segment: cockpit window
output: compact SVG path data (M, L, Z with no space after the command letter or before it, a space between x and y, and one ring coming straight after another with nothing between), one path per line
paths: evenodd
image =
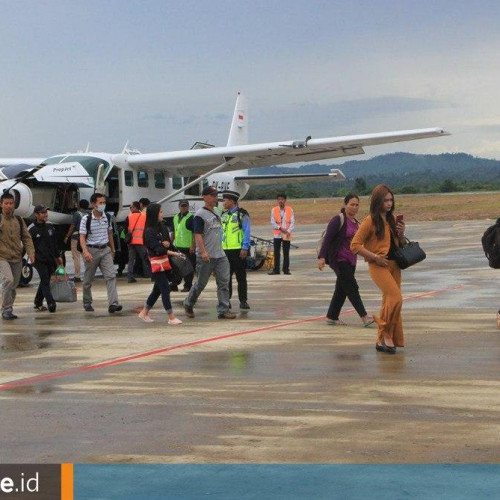
M54 156L43 161L41 165L45 166L59 163L67 157L65 156Z

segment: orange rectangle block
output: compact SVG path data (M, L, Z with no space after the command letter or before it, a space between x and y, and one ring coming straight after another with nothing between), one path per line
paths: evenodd
M62 463L61 466L61 500L73 500L74 498L73 494L74 490L73 477L73 467L74 467L72 463Z

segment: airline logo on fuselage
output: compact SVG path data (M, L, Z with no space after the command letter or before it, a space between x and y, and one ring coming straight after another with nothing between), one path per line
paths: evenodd
M66 166L62 167L53 167L52 172L55 173L65 173L70 172L73 170L73 166Z

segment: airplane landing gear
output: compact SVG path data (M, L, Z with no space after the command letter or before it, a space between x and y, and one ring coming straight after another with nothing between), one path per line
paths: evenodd
M32 264L28 263L27 259L23 258L22 261L22 267L21 276L19 284L20 287L24 287L28 286L33 276L33 268Z

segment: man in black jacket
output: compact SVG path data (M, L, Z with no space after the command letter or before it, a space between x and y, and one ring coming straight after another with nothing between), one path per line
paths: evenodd
M47 309L43 305L43 298L47 301L48 310L52 313L56 311L56 303L52 295L50 288L50 278L58 265L62 265L62 260L60 252L57 245L56 231L53 225L46 222L48 217L47 208L43 205L37 205L34 210L36 219L34 223L30 225L28 229L32 237L35 248L35 266L40 278L40 283L34 301L35 310L44 311Z

